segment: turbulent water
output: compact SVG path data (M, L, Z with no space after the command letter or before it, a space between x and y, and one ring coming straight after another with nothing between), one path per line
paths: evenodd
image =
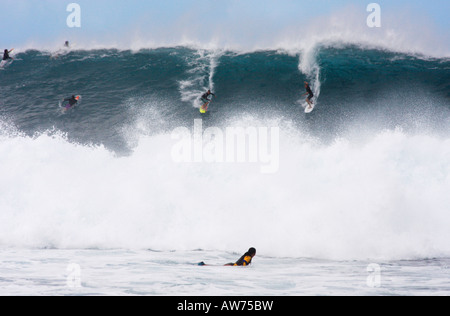
M236 259L241 253L225 253L221 251L185 251L167 252L93 249L69 250L15 249L17 250L0 250L2 260L0 282L0 294L5 295L154 295L196 296L208 301L209 296L283 296L318 295L449 295L450 289L448 282L450 271L450 259L426 259L418 261L407 260L372 263L368 261L335 261L305 258L283 258L257 255L251 267L235 268L215 266L199 267L194 264L200 258L212 264L219 264ZM176 308L176 304L167 304L167 308ZM185 298L179 298L182 303ZM278 302L274 307L280 307Z
M450 257L450 90L450 60L351 46L322 46L296 53L281 51L238 52L180 47L133 51L103 50L46 52L29 50L15 55L15 62L0 69L0 244L3 248L116 249L187 251L197 249L231 252L257 247L259 254L275 258L314 258L318 260L388 260ZM178 162L173 159L174 130L181 127L193 131L200 120L202 131L210 127L225 134L228 127L279 128L276 168L270 174L261 173L259 161L227 162ZM309 115L304 113L304 81L309 81L316 96L316 109ZM207 114L201 117L199 97L210 88L216 95ZM61 101L74 94L83 96L81 103L69 111L62 111Z

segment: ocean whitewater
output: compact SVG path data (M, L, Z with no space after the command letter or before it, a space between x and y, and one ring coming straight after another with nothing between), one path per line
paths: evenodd
M57 295L272 295L360 294L369 295L449 294L450 258L450 60L353 45L321 45L307 51L260 50L245 52L178 47L131 50L100 49L50 52L31 50L16 53L14 62L0 69L0 295L42 294ZM218 265L238 259L251 245L258 250L251 268L197 267L201 260ZM316 108L309 116L304 113L303 81L310 82L316 96ZM200 96L210 88L216 95L206 116L199 113ZM60 101L74 94L82 95L82 103L68 111L62 111ZM226 136L231 127L242 142L243 151L238 153L239 140L230 144ZM180 155L180 129L186 137Z

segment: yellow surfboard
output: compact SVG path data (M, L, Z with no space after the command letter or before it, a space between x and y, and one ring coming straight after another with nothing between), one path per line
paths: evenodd
M202 114L206 114L208 110L209 103L206 103L208 104L202 106L201 108L200 106L200 113Z

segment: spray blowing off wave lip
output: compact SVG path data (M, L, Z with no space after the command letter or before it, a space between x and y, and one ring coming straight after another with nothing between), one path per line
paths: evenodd
M385 44L381 41L375 43L368 40L351 40L328 37L312 40L307 43L300 43L294 44L288 40L290 44L286 44L282 41L276 44L251 47L245 47L229 45L221 45L191 41L168 44L141 44L123 45L109 44L77 45L69 50L62 50L60 44L53 45L52 48L33 45L27 45L16 48L16 55L22 53L32 51L38 51L53 56L57 56L71 52L110 51L126 52L130 51L135 54L137 54L147 50L172 49L184 48L197 51L211 52L219 55L223 52L232 52L238 54L244 54L255 53L265 51L276 51L291 55L306 54L310 54L320 49L334 48L338 49L353 46L363 50L380 50L393 53L403 54L422 59L441 59L447 62L450 58L450 52L432 50L414 49L391 46Z
M64 137L43 135L32 138L21 136L2 137L0 141L0 188L0 243L6 247L105 248L184 250L203 248L230 251L242 247L242 236L264 254L283 257L306 257L340 259L371 258L398 259L450 256L448 243L450 218L448 213L450 182L450 140L418 135L413 137L398 131L382 133L367 140L364 145L355 145L343 140L324 146L295 135L281 133L279 173L264 176L251 164L176 164L170 157L173 141L169 135L142 136L133 153L127 157L118 157L101 147L88 147L69 143ZM215 188L211 194L199 196L198 191L202 187Z
M197 50L221 50L247 53L264 50L282 50L294 53L309 51L315 47L326 46L356 45L364 49L381 49L389 51L415 55L429 56L437 58L450 58L450 50L448 46L448 32L439 32L436 28L434 21L427 20L423 13L417 16L405 14L396 10L383 11L383 25L379 28L369 28L366 23L367 13L364 7L351 5L341 7L327 15L313 18L308 14L302 17L296 16L283 21L276 20L252 19L250 24L241 20L237 29L235 19L211 19L206 29L204 19L182 19L183 23L172 22L163 29L159 29L157 24L134 25L134 29L128 29L115 33L113 39L96 35L93 40L90 35L71 39L73 49L86 50L113 49L139 51L143 49L149 49L187 47ZM21 48L22 51L29 49L47 50L52 52L59 51L67 38L59 38L56 42L44 44L29 43ZM243 11L239 10L235 12L240 15Z

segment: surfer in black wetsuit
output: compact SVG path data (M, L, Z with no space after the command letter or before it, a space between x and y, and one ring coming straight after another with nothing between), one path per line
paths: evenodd
M2 60L5 61L9 60L10 59L14 59L8 55L15 49L12 49L8 51L8 49L5 49L4 51L4 55Z
M246 266L250 265L253 258L256 254L256 250L255 248L251 248L235 263L230 263L223 265L226 266ZM201 262L197 265L202 266L209 266L203 262Z
M306 94L305 92L303 95L304 96L308 94L306 101L309 105L309 107L311 107L313 106L313 102L312 99L314 96L314 95L308 83L308 82L305 81Z
M211 95L215 97L217 96L209 90L201 96L201 100L203 103L202 108L204 108L208 105L211 100L209 98L210 94Z
M78 102L80 98L81 97L73 95L71 98L65 99L64 98L64 102L68 102L68 104L67 108L70 108L76 105Z

